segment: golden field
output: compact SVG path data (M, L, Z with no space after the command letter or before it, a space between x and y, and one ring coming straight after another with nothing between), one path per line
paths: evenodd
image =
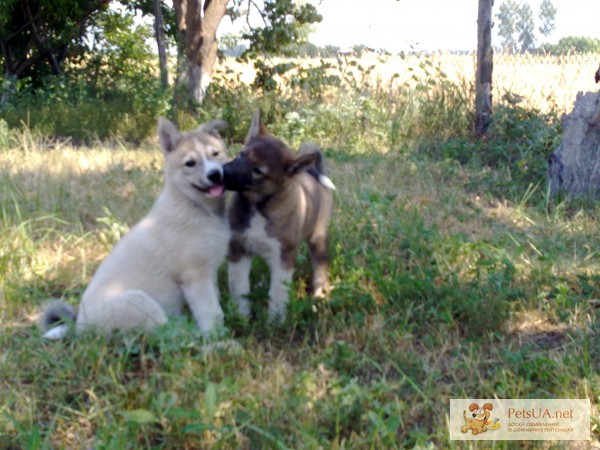
M493 85L494 102L505 100L525 106L537 108L542 112L566 112L570 110L579 91L596 91L598 87L593 80L600 60L600 54L594 53L557 56L524 54L514 55L499 53L494 56ZM476 62L474 54L435 53L437 54L389 55L366 54L359 58L354 57L328 58L309 58L301 60L303 67L318 66L322 61L333 65L329 72L338 74L344 77L353 77L359 81L367 81L391 88L412 87L426 80L445 77L450 81L470 86L474 86ZM219 63L217 70L222 72L229 71L229 76L238 75L241 81L248 84L252 82L255 72L252 66L237 62L232 59L227 59ZM289 59L273 58L273 63L294 61Z

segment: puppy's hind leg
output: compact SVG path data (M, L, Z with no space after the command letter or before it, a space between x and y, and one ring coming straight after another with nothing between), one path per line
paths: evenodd
M93 299L93 301L83 301L79 309L76 327L78 332L90 327L95 327L104 331L138 329L148 330L167 322L168 318L164 310L152 297L142 290L128 290L120 294L102 299Z

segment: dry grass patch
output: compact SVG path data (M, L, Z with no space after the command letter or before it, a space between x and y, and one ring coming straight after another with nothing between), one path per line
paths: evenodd
M528 108L535 108L545 113L554 111L563 112L570 111L578 91L593 91L597 89L593 78L594 65L600 58L599 54L571 54L559 56L518 54L514 55L496 53L494 57L493 90L492 94L495 99L504 99ZM392 90L397 88L412 89L423 80L442 77L457 84L473 85L475 80L475 57L471 54L460 55L448 53L436 53L427 55L370 55L359 58L350 57L338 59L331 58L319 59L288 59L274 58L272 62L298 62L303 67L317 67L323 61L333 66L327 73L338 75L347 80L353 79L360 83L365 82ZM239 76L239 80L247 85L251 84L255 76L255 69L248 64L242 64L230 58L218 63L217 70L222 72L223 76L232 80ZM278 78L284 92L288 84L286 79L295 77L292 71L290 75Z

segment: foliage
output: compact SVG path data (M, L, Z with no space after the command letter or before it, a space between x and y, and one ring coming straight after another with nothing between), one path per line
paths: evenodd
M276 86L272 80L274 75L282 74L297 66L289 62L273 64L268 58L269 55L281 54L282 50L289 49L293 52L293 46L300 44L306 40L307 27L322 20L315 6L310 3L299 3L292 0L264 0L262 8L257 11L260 15L264 25L250 28L242 34L242 38L250 44L241 57L244 60L253 60L256 71L255 86L264 91L274 90ZM250 9L246 14L250 15Z
M74 57L68 61L64 75L44 78L40 87L36 88L26 83L17 86L12 92L12 99L4 108L1 115L13 128L23 123L48 135L74 138L77 142L116 137L134 141L142 139L154 132L157 117L165 113L169 105L169 93L162 89L156 73L154 55L147 43L152 33L146 25L134 25L134 16L131 12L110 10L100 14L92 31L89 54Z
M541 46L541 52L552 55L564 55L574 53L594 53L600 51L600 42L598 39L586 37L568 36L560 39L557 44L545 44Z
M498 21L498 34L502 42L502 48L511 53L520 52L524 53L534 51L536 47L535 42L535 27L534 14L529 4L520 2L515 0L506 0L500 4L496 18ZM541 22L539 29L540 33L544 36L548 36L555 28L555 19L557 11L550 0L544 0L540 5L538 17Z
M541 22L539 29L540 33L545 37L548 37L556 28L556 18L557 10L555 6L553 5L551 0L543 0L540 5L539 18Z
M535 43L533 13L531 8L528 3L523 3L519 9L519 18L514 26L518 36L517 40L521 52L527 52L532 51L535 47Z
M291 0L278 1L272 0L264 0L263 6L258 12L264 22L264 26L251 28L242 34L242 38L249 42L249 47L243 56L247 58L254 58L267 54L279 54L280 50L306 37L303 32L305 25L319 22L323 19L317 12L316 7L310 3L298 3Z
M499 31L498 32L501 39L503 47L510 51L514 51L516 47L516 41L514 35L516 28L516 19L517 21L516 12L519 4L513 0L509 0L499 5L499 11L496 17L499 22L498 27Z
M492 192L516 199L524 196L530 200L530 189L534 189L536 201L541 201L547 194L545 190L547 173L547 159L560 143L561 135L560 119L554 114L543 114L533 109L528 109L507 103L496 106L492 122L486 141L474 141L469 138L463 137L448 140L439 146L427 147L428 151L437 157L453 159L464 165L506 172L506 179L501 182L495 179L488 188Z
M28 5L28 0L12 0L0 14L0 24L8 37L3 42L6 79L3 84L2 103L7 120L13 125L27 117L26 124L36 127L43 123L46 132L58 135L71 135L77 138L89 138L93 132L73 133L73 127L53 123L58 122L70 122L71 118L64 118L65 112L59 111L55 121L45 112L44 97L58 95L47 92L59 84L79 93L85 91L86 101L110 104L114 95L124 99L123 114L114 114L110 107L98 107L115 119L97 131L97 137L107 137L109 129L129 139L139 139L148 133L148 125L153 122L157 114L165 112L164 98L167 94L175 100L170 106L180 108L176 115L187 114L196 115L199 101L203 100L207 83L201 85L197 72L212 74L212 45L207 44L205 51L195 45L185 46L188 41L193 45L194 39L185 40L184 33L175 26L175 9L160 1L166 35L176 42L179 54L175 90L168 92L158 92L150 62L153 58L146 41L153 36L146 27L135 25L132 18L135 11L145 16L152 15L154 4L148 0L124 0L113 3L113 9L107 10L109 0L64 0L59 4L52 4L52 12L47 11L52 0L43 0L38 14L34 11L36 20L29 20L18 12ZM312 4L297 4L292 1L267 1L262 5L252 4L262 18L265 25L249 29L244 37L249 40L250 46L246 52L246 58L257 58L259 73L255 84L266 91L272 87L270 76L286 71L288 66L273 67L258 56L278 52L283 48L300 43L306 36L308 25L321 19ZM28 48L27 39L19 36L30 27L35 30L35 26L52 34L52 38L42 36L38 41L53 42L50 53L45 47L32 55L32 61L41 69L30 73L24 71L14 72L21 62L9 60L8 55L20 55L29 59L31 52L14 49L8 44ZM237 2L230 13L241 16L242 2ZM87 104L73 103L70 108L86 109ZM29 117L30 111L39 106L38 117ZM23 99L23 92L33 92L34 99ZM90 122L102 124L107 122L94 116ZM150 118L148 123L139 123L143 116ZM114 126L124 122L126 131ZM48 76L51 72L60 78L52 80ZM45 59L39 55L53 56ZM137 83L135 77L144 80ZM63 8L69 14L62 14Z
M148 44L153 35L149 27L143 24L135 24L135 17L133 13L122 10L111 10L99 16L94 27L90 30L91 34L89 54L83 56L73 60L69 69L68 74L80 79L85 79L94 87L103 84L112 88L122 79L146 78L154 76L156 71L155 66L154 55Z
M88 28L98 13L107 9L110 0L41 0L37 1L21 0L5 0L0 11L0 45L3 49L0 58L4 74L11 79L21 79L28 78L37 85L48 74L61 75L65 59L82 45Z
M165 33L169 40L169 45L174 45L177 38L176 21L175 12L173 8L163 0L159 2L163 19L163 25ZM118 0L119 4L131 11L141 14L142 17L146 17L154 19L155 11L154 13L155 0Z

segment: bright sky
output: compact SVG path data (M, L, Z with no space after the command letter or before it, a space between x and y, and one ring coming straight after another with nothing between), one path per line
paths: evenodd
M478 0L319 0L314 0L318 10L323 17L323 21L316 25L316 30L308 39L319 46L330 44L345 48L360 43L376 49L383 48L395 52L410 49L411 44L418 50L465 50L472 51L476 49ZM557 28L547 41L555 44L563 36L582 36L600 38L600 0L552 0L557 9L556 24ZM537 28L539 24L537 17L541 0L528 0L533 10ZM502 0L495 0L493 12L494 20ZM499 43L493 36L493 44Z

